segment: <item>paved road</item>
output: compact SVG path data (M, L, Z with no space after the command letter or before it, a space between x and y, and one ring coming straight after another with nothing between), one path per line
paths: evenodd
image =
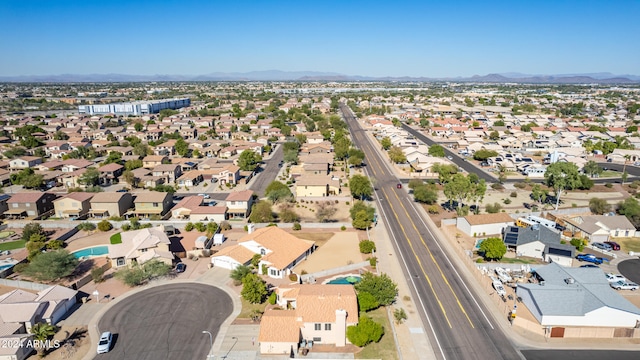
M608 360L636 360L640 358L640 353L636 351L620 351L598 350L529 350L522 350L527 360L601 360L606 358Z
M114 306L103 316L98 325L99 331L110 331L117 336L111 351L106 354L97 355L96 359L138 360L149 359L205 359L211 348L211 343L208 335L201 332L205 330L210 331L215 339L221 324L232 313L232 301L224 291L207 285L182 283L155 287L130 296Z
M518 359L523 357L493 320L489 318L487 309L477 300L476 296L464 282L458 271L440 247L439 240L434 238L432 230L422 219L408 193L403 189L397 189L396 185L398 181L385 164L388 160L382 158L373 146L349 109L342 104L341 109L353 136L355 145L365 152L367 172L375 181L378 205L396 249L402 258L405 274L411 281L413 295L418 301L418 310L425 326L427 334L438 359Z
M640 259L636 259L632 259L621 261L618 265L618 270L620 274L624 276L628 279L640 285Z
M264 164L262 165L262 169L250 183L249 187L256 194L260 197L264 196L264 192L270 183L275 180L280 170L279 164L283 159L283 144L278 144L275 150L270 159L264 161Z
M498 181L496 177L481 170L480 170L473 164L465 161L452 151L445 147L444 146L445 156L451 156L452 159L450 161L467 172L470 173L476 173L480 179L484 179L487 183L493 183ZM421 132L405 124L402 124L403 129L407 131L419 140L430 146L437 143L425 135Z

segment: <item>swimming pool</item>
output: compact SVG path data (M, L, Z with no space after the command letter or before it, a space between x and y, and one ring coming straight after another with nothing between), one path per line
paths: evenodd
M352 285L356 283L360 282L361 278L358 276L350 276L346 277L340 277L327 282L327 284L341 284Z
M14 263L12 264L4 264L0 265L0 271L2 271L9 268L13 267L16 264Z
M103 256L108 254L108 246L97 246L93 247L90 247L79 250L72 253L76 258L89 257L99 256Z

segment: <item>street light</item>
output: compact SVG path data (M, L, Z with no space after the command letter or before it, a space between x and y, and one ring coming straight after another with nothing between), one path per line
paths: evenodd
M210 349L208 353L207 358L212 358L215 356L211 354L211 353L213 346L213 339L212 334L208 331L205 330L201 332L204 334L208 334L210 339Z

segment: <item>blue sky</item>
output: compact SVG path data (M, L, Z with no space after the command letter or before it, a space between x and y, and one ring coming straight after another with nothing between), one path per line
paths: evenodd
M0 0L0 76L113 73L146 75L159 74L197 75L218 72L242 72L266 70L334 72L351 75L380 76L466 76L510 72L534 74L554 74L604 72L640 75L640 47L637 43L640 36L640 0L511 1L357 1L341 0L254 1L184 0L179 1L103 0Z

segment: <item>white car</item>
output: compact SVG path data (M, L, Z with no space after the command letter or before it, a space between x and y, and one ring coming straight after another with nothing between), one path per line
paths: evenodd
M210 197L210 195L202 193L201 193L196 196L200 196L204 198L205 199L209 199Z
M618 274L609 273L605 275L609 283L615 283L621 281L626 281L627 279L623 276L619 274Z
M112 339L113 337L111 332L103 332L100 338L97 349L97 353L100 354L109 352L111 347Z
M614 283L610 283L611 287L617 290L630 290L634 291L638 289L639 285L635 283L625 280L623 281L619 281Z

